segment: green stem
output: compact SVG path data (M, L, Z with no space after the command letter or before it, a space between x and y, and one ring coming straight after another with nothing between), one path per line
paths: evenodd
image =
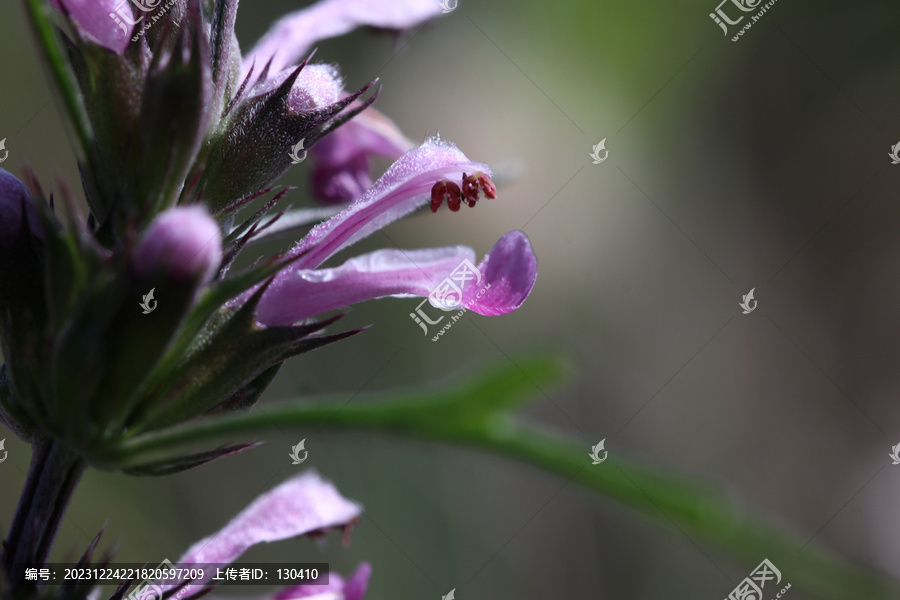
M435 401L433 397L374 402L361 401L341 407L341 402L311 405L289 405L260 408L250 414L230 416L140 436L121 445L117 460L120 464L132 464L206 442L244 436L257 436L289 426L365 430L391 433L425 439L468 444L530 464L586 486L638 512L642 516L679 531L694 542L702 542L755 566L768 557L784 574L784 580L827 600L892 599L900 597L900 586L838 560L735 510L713 491L612 455L602 464L592 465L586 448L560 437L522 424L501 413L473 414L444 398Z

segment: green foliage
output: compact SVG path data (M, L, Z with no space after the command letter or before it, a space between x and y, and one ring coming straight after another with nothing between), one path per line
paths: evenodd
M536 392L560 383L566 368L558 358L543 356L518 356L513 361L490 366L464 380L407 392L375 394L367 396L337 396L312 402L291 402L259 407L251 413L229 415L186 424L125 440L108 455L109 467L128 469L130 465L165 461L170 454L187 452L198 445L261 437L290 427L302 432L310 427L377 431L431 440L465 444L513 458L583 485L635 511L640 516L674 530L691 540L743 560L752 567L766 557L781 567L787 581L827 600L884 599L900 597L898 585L851 566L736 509L708 486L612 454L600 465L593 465L588 457L589 446L520 422L511 411L534 397Z

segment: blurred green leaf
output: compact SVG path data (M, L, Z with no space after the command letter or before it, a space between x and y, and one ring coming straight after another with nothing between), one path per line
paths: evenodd
M767 557L783 571L784 581L828 600L885 599L900 597L900 585L846 563L777 530L733 507L707 486L612 454L602 464L594 465L589 457L589 446L517 421L509 410L529 400L538 392L561 381L566 367L557 357L529 356L490 366L462 381L411 392L337 396L311 403L293 402L258 408L251 413L214 418L139 436L123 442L108 459L114 468L126 468L190 449L200 443L225 442L283 430L287 427L302 429L310 426L379 431L433 440L463 443L527 463L584 485L632 509L645 518L681 533L694 543L703 543L755 566Z

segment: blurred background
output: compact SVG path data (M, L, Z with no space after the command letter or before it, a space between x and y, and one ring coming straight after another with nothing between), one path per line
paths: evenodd
M859 2L781 0L735 43L709 18L718 1L462 0L454 12L402 37L364 30L320 43L316 61L339 64L351 90L379 76L384 87L376 105L416 141L438 131L475 160L520 169L518 178L500 187L500 198L457 213L423 211L374 235L343 256L381 248L467 244L481 256L509 229L524 229L540 258L537 286L522 310L499 319L468 314L435 343L410 318L418 299L386 299L356 306L344 326L375 325L363 335L288 362L262 403L333 392L363 393L458 376L490 360L508 360L522 349L550 349L569 357L570 384L536 394L524 416L583 442L586 454L602 438L609 452L709 483L745 510L798 538L874 570L900 578L900 471L887 455L900 440L900 312L900 169L887 155L900 138L900 55L896 35L900 4L886 0ZM88 471L74 498L54 550L55 560L73 559L108 520L104 545L116 545L116 561L160 563L218 529L257 495L304 468L315 467L367 509L347 548L332 534L324 549L305 538L254 549L245 559L326 562L344 574L365 560L375 569L368 598L438 598L452 588L458 598L722 599L753 568L698 545L678 531L660 529L591 491L522 464L464 449L375 435L309 430L272 436L258 449L162 480ZM73 154L19 3L6 0L0 20L0 132L10 156L3 166L19 176L22 162L31 163L47 186L59 174L78 182ZM9 459L0 466L0 525L8 524L27 471L29 447L3 429ZM304 3L270 0L240 7L238 37L247 50L276 17ZM301 187L287 197L294 207L309 204L308 163L292 169L281 182ZM301 467L291 466L288 452L303 437L310 457ZM753 287L758 308L746 316L737 304ZM604 138L609 157L594 165L588 153Z

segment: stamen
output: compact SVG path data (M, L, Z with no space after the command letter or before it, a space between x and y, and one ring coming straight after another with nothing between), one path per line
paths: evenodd
M446 197L451 211L458 211L460 207L461 197L460 189L458 185L446 179L442 179L434 184L431 193L431 211L436 213Z
M470 175L463 173L462 190L462 194L470 207L474 207L478 200L479 192L479 187L484 192L485 196L492 199L496 199L496 187L493 182L487 174L481 172L477 172Z
M434 184L431 191L431 212L437 212L446 197L450 211L456 212L460 209L462 201L466 201L469 207L474 207L478 199L479 191L483 191L486 197L493 199L497 197L495 185L488 174L477 172L470 175L463 172L462 189L456 184L446 179L442 179Z

